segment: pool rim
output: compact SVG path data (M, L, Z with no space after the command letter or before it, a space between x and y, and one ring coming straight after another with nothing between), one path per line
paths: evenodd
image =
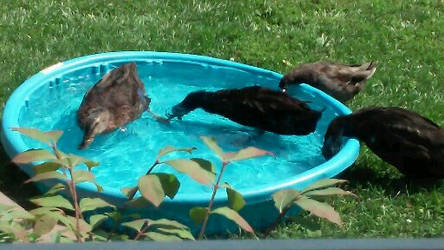
M143 51L120 51L118 52L108 52L79 57L55 64L44 69L29 78L16 88L8 99L4 108L2 120L1 142L6 152L11 158L20 152L30 149L24 142L19 133L11 130L12 127L19 127L19 117L21 106L25 105L26 97L51 79L55 79L59 76L84 67L113 62L120 62L156 60L168 60L210 64L221 66L231 67L249 72L258 72L262 75L279 79L283 76L273 71L228 60L199 55L165 52ZM279 190L287 188L302 188L319 179L330 178L341 172L352 164L358 158L360 145L358 140L351 138L346 141L342 149L331 159L319 165L278 183L264 184L246 189L239 189L248 204L270 199L270 195ZM338 111L344 115L351 113L350 109L343 104L323 92L303 83L300 87L312 92L321 97ZM210 197L200 194L180 193L172 200L166 198L164 202L177 202L203 204L208 202ZM117 189L106 186L105 191L101 194L117 198L127 198ZM77 185L80 191L89 192L97 192L95 185L88 183L82 183ZM215 202L227 202L227 197L225 192L218 192ZM33 170L28 166L20 166L30 177ZM27 165L37 165L35 164L23 164Z

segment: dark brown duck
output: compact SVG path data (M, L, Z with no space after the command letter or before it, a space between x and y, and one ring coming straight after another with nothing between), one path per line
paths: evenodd
M84 135L83 140L79 148L85 148L90 145L96 135L106 132L112 131L140 117L143 112L148 109L151 100L145 94L145 89L144 85L139 78L137 72L135 63L128 63L114 69L108 73L87 92L84 97L77 114L78 122L80 126L84 131Z
M350 137L354 137L365 143L372 151L382 159L394 166L402 173L411 178L444 178L444 132L438 125L426 118L416 113L405 109L394 107L378 107L376 108L365 108L346 116L339 117L333 120L328 129L324 140L323 153L326 158L330 158L339 151L342 136Z
M374 62L367 63L360 65L349 65L324 62L318 62L316 63L304 64L294 69L283 77L278 86L285 91L290 84L298 84L305 83L323 91L342 102L345 102L351 99L365 87L365 83L374 73L376 69L376 63Z
M201 91L193 92L187 95L183 101L172 108L172 112L169 116L170 119L176 117L180 119L185 115L197 108L201 108L207 112L220 115L240 124L279 134L292 135L305 135L314 131L316 127L317 122L321 116L321 112L312 110L303 102L291 97L285 93L257 86L253 86L240 89L230 89L213 92Z

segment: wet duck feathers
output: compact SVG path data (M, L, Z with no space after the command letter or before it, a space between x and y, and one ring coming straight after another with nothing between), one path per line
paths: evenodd
M316 127L317 122L321 116L321 112L310 109L307 104L281 92L257 86L252 86L239 89L232 89L220 90L215 92L199 91L188 94L183 101L172 108L172 112L169 116L170 119L176 117L180 118L195 109L201 108L207 112L220 115L240 124L280 134L305 135L314 131Z
M147 110L151 100L145 94L145 88L138 76L135 63L128 63L114 69L108 73L89 90L85 95L78 111L77 116L79 125L84 131L84 138L79 148L85 148L90 145L96 135L106 132L109 132L117 128L121 127L134 120L140 117L143 111Z

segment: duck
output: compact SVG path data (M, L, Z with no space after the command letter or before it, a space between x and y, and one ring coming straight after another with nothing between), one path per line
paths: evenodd
M403 174L407 177L413 179L426 179L430 178L439 179L444 177L444 132L442 128L431 120L412 111L397 107L371 107L358 110L348 115L335 118L330 124L325 135L322 151L325 158L329 159L339 151L343 137L351 137L356 138L367 145L367 147L383 160L397 168Z
M84 96L77 113L77 120L79 125L84 131L83 139L79 147L81 150L87 148L93 141L96 135L104 133L110 132L127 124L139 118L143 112L149 108L151 99L145 95L145 87L141 80L139 79L135 63L131 62L114 69L103 76Z
M304 102L290 96L278 90L274 90L258 86L250 86L238 89L225 89L213 92L206 91L202 90L189 93L181 102L173 107L171 113L167 115L168 119L176 118L181 119L185 115L194 110L200 108L209 113L220 115L242 125L255 128L258 131L267 131L284 135L306 135L316 130L317 121L320 119L322 111L317 111L313 110Z
M372 77L376 70L377 63L375 62L363 63L365 64L348 65L344 64L319 61L321 62L303 64L284 75L279 82L279 87L285 92L289 85L305 83L323 91L343 103L351 99L363 89L367 80Z

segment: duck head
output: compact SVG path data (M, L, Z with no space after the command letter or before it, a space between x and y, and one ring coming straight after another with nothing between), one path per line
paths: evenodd
M331 158L336 154L338 153L341 147L342 143L342 138L346 129L346 123L344 117L336 117L330 124L327 130L326 134L324 138L324 143L322 149L322 153L323 155L327 160Z
M115 128L111 120L111 115L109 111L103 110L91 113L88 118L90 122L86 125L85 130L84 136L82 142L79 146L79 149L84 149L88 147L93 141L96 135Z
M182 102L176 105L172 108L171 113L167 115L168 120L170 120L176 117L180 120L181 120L183 116L197 108L201 107L203 102L207 101L207 92L205 91L197 91L191 93L186 96Z

